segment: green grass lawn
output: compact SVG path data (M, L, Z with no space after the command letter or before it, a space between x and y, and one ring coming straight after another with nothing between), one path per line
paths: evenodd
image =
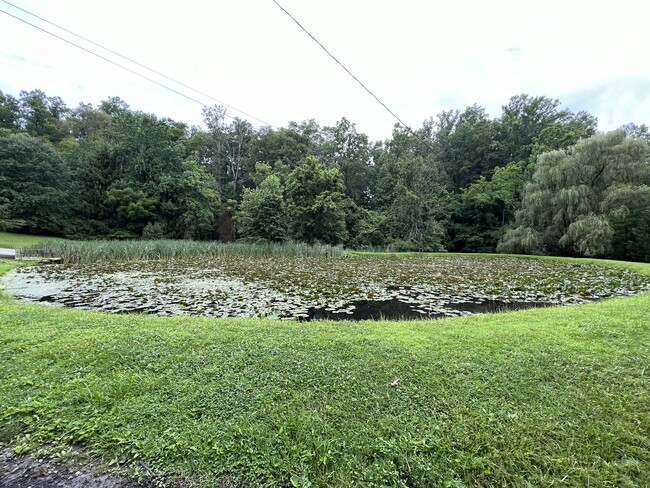
M46 446L49 454L65 456L68 446L79 446L108 465L128 467L135 476L145 476L140 459L158 473L172 473L163 479L186 486L330 486L650 486L650 292L643 295L591 304L443 320L408 322L323 322L303 323L238 319L165 318L136 315L121 316L0 301L0 443L25 453ZM636 265L633 269L650 274L650 265Z
M44 242L55 240L63 240L60 238L56 238L47 236L43 236L27 234L21 234L6 232L0 232L0 248L13 248L15 249L30 246Z

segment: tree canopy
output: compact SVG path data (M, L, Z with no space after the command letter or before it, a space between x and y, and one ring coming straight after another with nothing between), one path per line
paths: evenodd
M623 130L583 140L566 150L553 151L542 154L538 159L532 181L525 186L522 207L517 214L517 228L509 232L499 249L508 252L545 252L589 256L605 256L611 253L614 234L613 222L628 216L630 212L648 205L646 185L650 184L650 145L642 139L628 139Z
M461 110L447 110L424 121L420 128L410 129L396 125L390 138L373 142L345 117L330 126L321 126L313 120L292 121L281 128L254 128L248 121L230 117L224 106L205 107L203 127L190 127L184 123L134 110L123 100L112 96L95 107L84 102L71 109L59 98L34 89L15 95L0 93L0 228L80 238L148 238L286 240L339 244L351 247L388 250L492 252L496 250L613 257L648 261L649 192L647 148L650 138L647 126L630 122L613 134L597 134L597 120L587 112L573 112L553 98L523 94L512 97L494 119L478 103Z

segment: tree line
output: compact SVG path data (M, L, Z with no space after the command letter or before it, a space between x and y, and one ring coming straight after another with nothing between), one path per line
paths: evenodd
M131 109L123 100L114 96L95 107L87 103L71 109L60 99L35 90L14 96L0 92L0 229L79 238L161 238L321 242L353 248L405 251L513 252L605 257L650 261L650 137L647 126L629 124L610 134L597 133L597 119L587 112L572 113L552 98L522 94L510 98L498 118L491 118L480 105L443 112L425 121L416 131L395 125L390 139L373 142L345 117L333 126L320 126L312 119L277 129L266 127L257 129L218 106L203 109L204 127L197 127Z

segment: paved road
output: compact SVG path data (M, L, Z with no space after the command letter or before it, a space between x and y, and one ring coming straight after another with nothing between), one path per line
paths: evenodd
M16 257L16 250L14 249L4 248L0 248L0 258L11 259L15 259Z

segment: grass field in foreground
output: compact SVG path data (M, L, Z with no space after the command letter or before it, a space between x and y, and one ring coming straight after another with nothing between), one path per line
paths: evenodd
M120 316L0 301L0 443L22 452L48 445L49 453L63 455L66 446L76 445L110 463L132 467L135 476L147 476L137 461L142 460L157 473L174 473L164 480L189 486L215 486L218 481L251 486L650 486L650 293L592 304L435 321L340 323L327 322L297 323L237 319L163 318L134 315ZM649 272L650 265L634 265L635 270Z

